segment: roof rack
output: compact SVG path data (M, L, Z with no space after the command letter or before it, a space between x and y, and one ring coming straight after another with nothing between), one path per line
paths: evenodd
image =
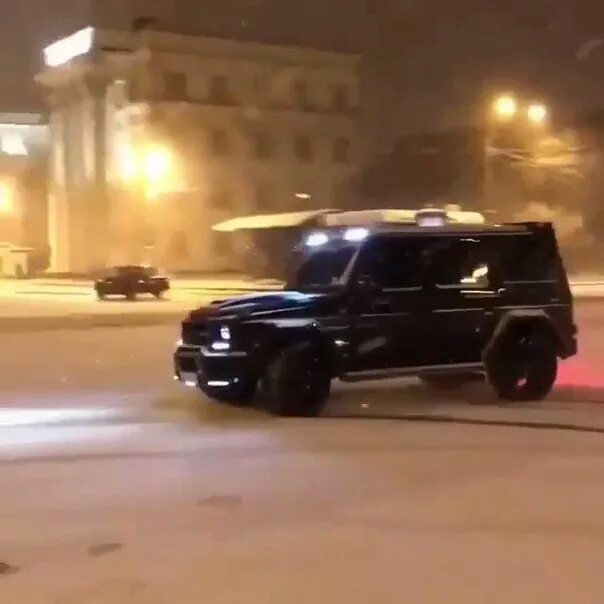
M255 230L304 227L315 228L368 226L381 224L427 226L435 227L449 225L486 225L486 219L481 213L475 212L434 208L424 208L419 210L413 209L381 209L342 211L331 209L247 216L231 219L213 226L213 230L223 232L233 232L243 230Z

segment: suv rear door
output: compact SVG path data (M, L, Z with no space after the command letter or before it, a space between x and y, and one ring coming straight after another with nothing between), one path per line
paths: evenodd
M373 284L373 291L353 291L352 339L353 343L352 371L368 371L401 367L410 367L422 365L425 359L424 333L429 315L425 302L423 259L423 251L426 241L425 237L390 235L378 235L367 243L361 251L353 277L356 281L362 279Z
M497 246L490 245L489 235L461 237L447 235L435 239L427 254L430 310L431 314L428 337L431 342L428 364L437 365L476 363L481 362L481 354L492 331L495 320L495 309L505 293L502 285Z

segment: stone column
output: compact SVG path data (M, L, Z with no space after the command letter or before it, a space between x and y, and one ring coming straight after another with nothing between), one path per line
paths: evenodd
M66 153L66 135L65 118L60 96L52 92L48 98L50 109L50 122L51 144L49 168L48 215L48 237L51 255L50 260L50 272L67 272L70 267L70 217L66 183L67 160Z

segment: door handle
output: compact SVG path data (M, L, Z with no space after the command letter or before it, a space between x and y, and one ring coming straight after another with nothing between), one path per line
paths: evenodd
M506 290L505 288L499 288L496 290L462 290L462 294L466 297L471 298L497 298L505 294Z

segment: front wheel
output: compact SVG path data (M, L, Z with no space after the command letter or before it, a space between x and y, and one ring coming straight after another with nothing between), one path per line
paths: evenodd
M501 399L511 401L521 402L538 401L544 399L550 392L556 382L558 362L554 338L548 332L540 330L531 330L517 333L511 332L504 336L500 344L494 349L486 360L487 377L489 382Z
M330 392L331 376L319 350L309 342L304 342L284 349L269 363L264 373L261 383L262 402L267 410L274 415L290 417L312 417L320 414L326 402Z
M106 300L106 294L100 291L97 291L97 298L99 301L103 301Z

